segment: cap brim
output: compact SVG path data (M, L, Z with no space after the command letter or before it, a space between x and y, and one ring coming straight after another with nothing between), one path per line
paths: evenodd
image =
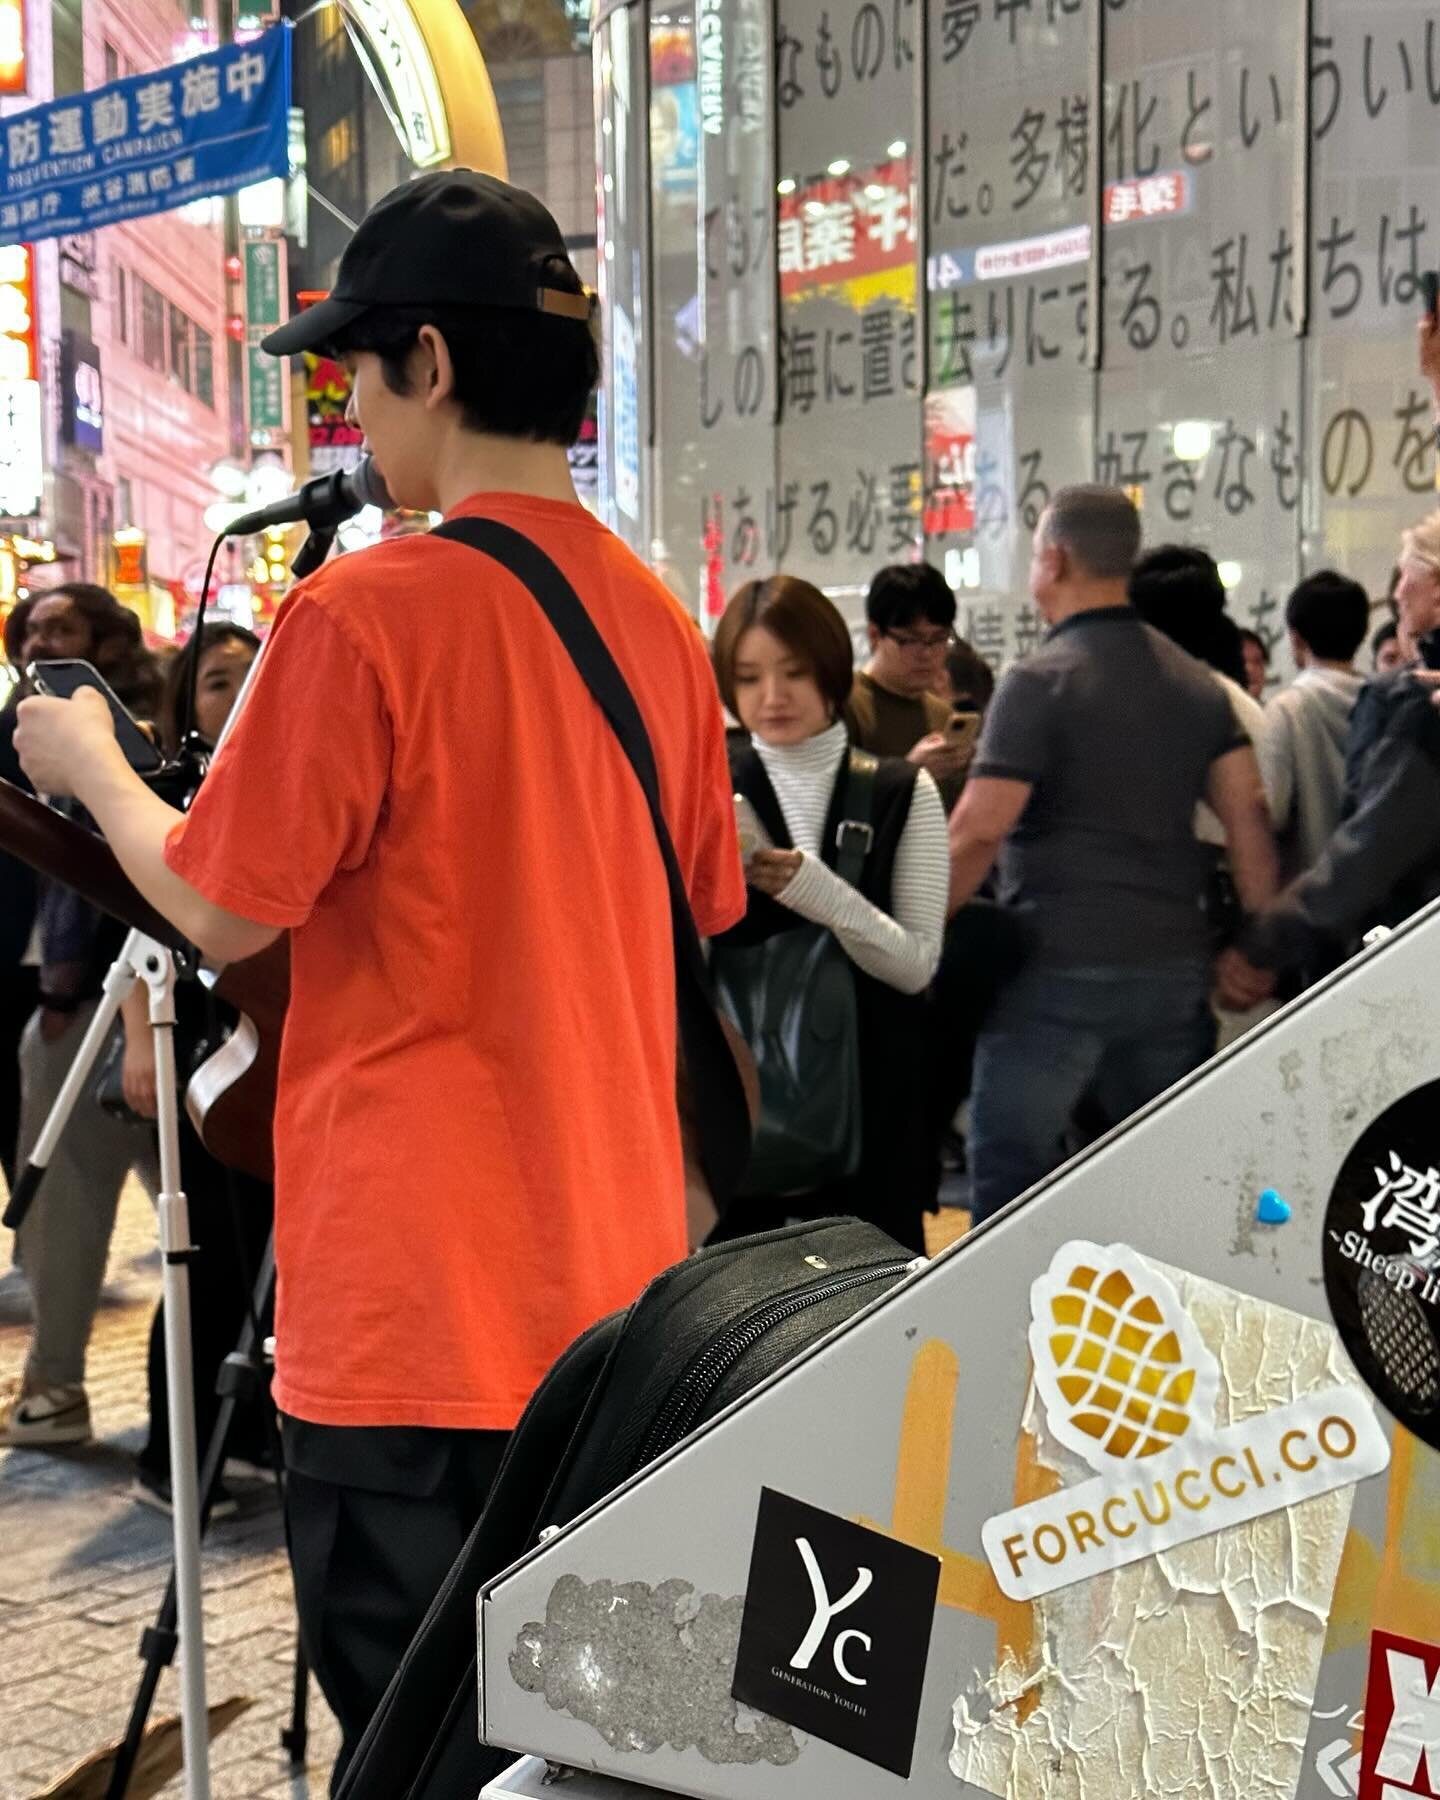
M273 357L290 356L323 349L333 341L339 330L370 309L366 303L342 300L330 297L301 311L261 341L261 349Z

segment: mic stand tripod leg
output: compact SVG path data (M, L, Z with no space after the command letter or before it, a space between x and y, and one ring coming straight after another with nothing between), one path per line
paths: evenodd
M182 1702L182 1735L186 1800L209 1800L207 1714L200 1556L200 1527L188 1264L194 1253L190 1238L188 1204L180 1182L179 1107L175 1055L174 957L152 940L140 938L134 971L148 987L150 1020L155 1047L157 1110L161 1181L159 1208L165 1314L165 1340L176 1597Z
M235 1350L228 1355L216 1381L221 1400L201 1471L200 1531L202 1539L223 1468L231 1426L239 1403L255 1394L263 1367L263 1348L255 1324L268 1316L274 1288L273 1234L254 1284L251 1314L246 1318ZM155 1624L144 1629L139 1652L146 1665L135 1698L125 1736L114 1761L105 1800L125 1800L161 1674L172 1660L176 1649L177 1575L173 1568Z

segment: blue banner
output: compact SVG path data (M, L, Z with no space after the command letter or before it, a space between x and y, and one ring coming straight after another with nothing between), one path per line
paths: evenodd
M111 223L157 213L288 173L288 113L291 96L291 26L279 25L248 44L225 47L172 66L39 106L0 120L0 245L89 231Z

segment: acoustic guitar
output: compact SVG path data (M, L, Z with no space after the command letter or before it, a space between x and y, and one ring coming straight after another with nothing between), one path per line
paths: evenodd
M220 1162L264 1181L274 1180L273 1130L280 1038L289 996L289 935L283 935L259 955L228 965L210 983L214 992L240 1015L231 1036L193 1073L186 1091L187 1111L204 1146ZM0 780L0 847L40 874L74 890L89 904L172 949L184 948L184 939L136 890L103 840L8 781Z

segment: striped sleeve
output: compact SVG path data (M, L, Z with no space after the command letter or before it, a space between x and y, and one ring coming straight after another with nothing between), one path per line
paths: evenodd
M927 771L920 772L913 792L909 816L897 850L893 884L894 917L885 914L812 854L805 853L801 868L780 897L783 904L800 915L831 930L853 962L866 974L906 994L919 994L930 984L940 961L949 888L949 855L945 812L938 788Z

